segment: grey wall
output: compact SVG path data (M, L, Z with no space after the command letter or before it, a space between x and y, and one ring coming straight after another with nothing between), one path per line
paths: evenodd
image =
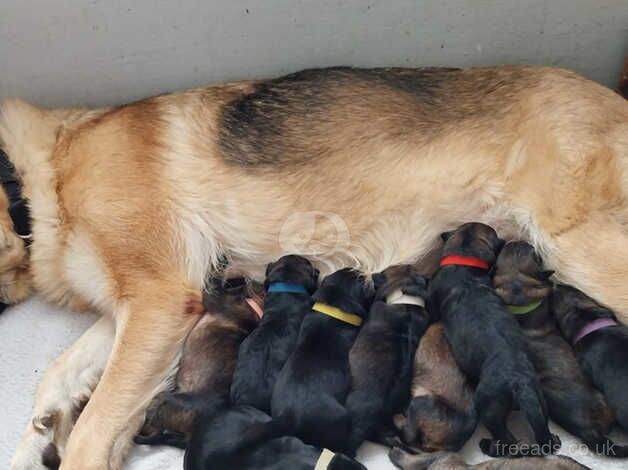
M161 92L229 79L271 76L307 67L347 64L363 66L390 65L474 65L519 62L558 65L574 69L589 77L611 86L616 85L624 53L628 50L628 0L390 0L386 1L334 0L207 0L134 0L0 0L0 97L15 95L47 105L118 103Z

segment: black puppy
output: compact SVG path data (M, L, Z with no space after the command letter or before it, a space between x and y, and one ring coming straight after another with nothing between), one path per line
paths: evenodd
M430 283L428 309L432 315L441 315L446 336L456 360L464 372L478 382L475 394L475 407L478 416L492 434L493 439L483 439L480 443L481 450L489 456L523 456L526 449L540 454L553 453L560 447L560 439L549 432L546 403L533 366L527 356L524 336L516 321L506 309L493 289L489 271L504 243L491 227L477 223L466 223L456 230L441 235L445 242L439 270ZM537 446L521 447L507 427L507 417L517 403L533 429Z
M250 405L270 413L270 402L275 381L281 369L296 345L302 320L312 305L311 293L316 289L319 273L306 258L294 255L288 255L267 266L265 285L266 289L265 310L259 325L241 344L231 387L231 403Z
M230 408L219 399L212 401L213 412L198 421L196 430L186 451L184 462L184 470L206 470L210 469L223 470L256 470L260 469L277 470L310 470L314 468L322 470L365 470L364 466L344 455L337 454L308 445L294 437L279 437L282 433L282 428L265 413L250 406L240 405Z
M571 347L561 336L551 311L551 296L553 285L549 278L553 272L543 270L542 261L530 244L520 241L507 243L497 259L493 282L497 293L520 324L525 335L530 358L538 374L548 406L550 418L571 433L583 440L592 451L612 457L627 457L628 449L624 446L616 446L607 436L614 422L614 415L602 395L584 375Z
M392 428L391 419L392 415L402 410L409 400L413 373L414 357L420 338L427 328L430 318L424 307L427 294L427 280L411 265L396 265L372 276L376 291L375 302L350 351L349 360L352 381L351 390L347 398L346 407L351 417L351 432L347 448L348 454L353 455L364 440L379 437L377 434L386 427Z
M626 396L628 389L628 327L619 323L611 310L599 304L582 292L572 287L561 285L556 287L552 299L552 308L562 334L573 346L577 358L584 373L604 395L608 403L615 413L617 421L622 428L628 431L628 400Z
M359 273L350 269L344 269L327 276L313 296L315 303L303 321L297 345L278 377L272 396L272 415L287 427L290 433L313 445L336 451L345 449L350 429L350 417L344 405L352 381L349 366L349 352L372 300L373 292Z

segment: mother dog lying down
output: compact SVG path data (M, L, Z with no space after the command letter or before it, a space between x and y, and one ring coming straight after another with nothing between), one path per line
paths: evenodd
M63 470L119 469L133 434L139 429L144 409L163 384L187 334L198 317L185 313L187 303L196 298L205 278L224 256L242 273L260 276L264 265L286 252L307 253L324 274L347 265L371 272L420 259L434 246L440 233L471 219L491 224L501 232L531 241L563 282L570 283L617 311L625 322L628 317L628 104L612 91L564 70L516 66L477 69L364 69L338 68L304 71L273 80L237 82L156 97L118 108L42 110L16 100L5 101L0 110L0 141L20 177L31 208L33 241L29 251L16 235L6 210L7 198L2 194L0 278L3 300L16 303L34 289L54 302L102 311L105 318L52 366L39 387L33 417L16 452L12 469L41 468L41 449L53 438L58 444ZM68 439L73 403L88 396L103 368L104 373ZM106 342L116 327L112 351L94 346Z

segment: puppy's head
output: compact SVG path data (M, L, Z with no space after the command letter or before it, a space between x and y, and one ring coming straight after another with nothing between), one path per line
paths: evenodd
M345 268L331 274L324 278L319 289L313 294L313 300L317 302L323 302L348 311L357 315L364 316L373 300L374 291L370 282L366 279L364 275L357 271L349 268Z
M552 282L550 281L553 271L544 270L542 261L540 257L529 243L521 241L507 243L502 249L496 261L493 283L497 294L506 305L526 305L546 297L552 292Z
M375 291L375 300L384 300L394 292L400 290L406 295L418 297L425 299L427 295L427 279L420 274L416 266L407 264L392 266L379 273L375 273L372 275Z
M570 342L574 340L583 327L595 320L605 318L616 320L614 313L574 287L563 285L557 285L552 294L551 301L552 311L556 319L563 336Z
M309 293L315 292L318 282L319 272L306 258L296 255L287 255L274 262L269 264L266 269L266 278L264 286L266 289L271 283L278 282L282 282L299 284L303 285Z
M484 261L490 265L493 265L499 252L503 246L505 242L499 238L495 230L490 226L480 223L466 223L452 231L442 233L441 237L444 242L442 257L454 255L463 256L470 256L478 258Z
M239 277L225 279L215 278L209 281L208 289L203 293L203 308L210 314L217 315L235 322L248 330L254 328L259 319L258 315L248 302L247 299L252 299L263 310L265 292L262 285L250 279Z

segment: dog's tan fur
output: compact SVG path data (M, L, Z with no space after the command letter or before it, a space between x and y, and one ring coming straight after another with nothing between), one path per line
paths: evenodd
M112 109L46 111L12 99L0 107L0 142L14 163L32 208L34 242L28 255L5 215L0 220L0 242L4 247L0 261L1 293L13 303L35 289L51 300L78 308L93 308L116 319L116 339L104 375L73 430L63 456L62 469L118 469L130 436L140 424L143 410L162 383L195 319L183 313L186 302L197 295L207 274L224 254L243 272L259 276L264 265L287 251L307 252L325 272L346 265L377 272L391 264L417 261L435 245L438 233L471 219L492 224L505 235L530 239L560 278L612 307L628 321L628 291L623 286L628 264L628 104L613 92L564 70L528 67L503 67L487 69L365 72L346 70L311 73L299 82L239 82L167 95ZM233 108L232 103L262 90L275 99L264 108L262 99L248 101L248 106L262 106L255 119L247 123L246 107ZM309 244L298 238L305 222ZM416 91L408 88L417 73ZM255 126L266 119L267 129Z

